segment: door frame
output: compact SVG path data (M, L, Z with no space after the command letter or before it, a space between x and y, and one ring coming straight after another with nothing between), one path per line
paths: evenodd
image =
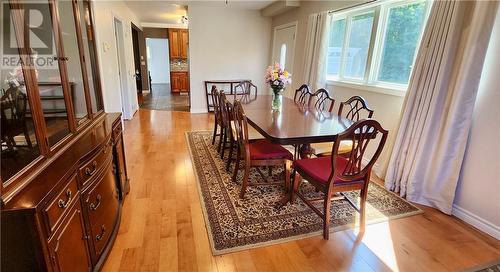
M276 44L276 34L278 30L287 28L292 27L296 28L295 29L295 35L293 43L293 49L294 49L292 53L294 57L291 63L292 71L293 73L293 69L295 60L295 51L297 36L298 21L294 21L292 22L276 26L273 30L273 40L271 50L272 50L271 55L271 62L274 66L274 62L273 60L275 59L274 52L274 47Z
M143 31L135 25L135 24L131 22L131 33L134 58L134 72L136 87L138 82L139 82L140 86L138 86L137 91L138 94L142 94L143 79L144 77L142 71L142 64L140 48L139 43L140 43L139 38L139 33ZM137 72L138 70L139 74L137 76ZM136 67L137 63L139 67ZM135 62L138 61L138 63Z
M118 76L120 88L121 107L123 116L122 118L127 120L132 119L132 109L131 100L129 95L127 69L125 60L120 57L120 52L122 52L124 57L126 56L125 47L125 33L124 29L125 25L124 20L115 14L113 12L112 21L114 37L114 43L116 50L117 63L117 67L119 72ZM121 44L119 44L117 33L118 30L121 35ZM117 29L117 20L121 25L121 29ZM125 69L125 71L122 71L122 65Z

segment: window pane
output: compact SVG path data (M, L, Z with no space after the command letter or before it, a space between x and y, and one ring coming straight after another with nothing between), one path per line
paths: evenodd
M14 34L14 28L12 23L10 5L2 3L2 15L1 20L6 41L10 46L9 48L5 47L0 52L0 56L3 61L0 67L0 110L1 116L0 120L1 128L1 149L0 153L1 177L2 182L6 182L15 174L25 167L35 159L40 156L40 150L36 139L32 116L30 110L29 101L31 98L28 91L29 86L26 84L24 75L26 71L21 68L21 63L18 48L19 44Z
M60 25L62 32L62 40L64 48L65 57L67 57L66 64L71 96L76 120L78 124L82 123L87 117L86 101L84 88L83 77L80 59L79 50L74 17L73 12L73 6L71 1L58 1L58 5Z
M347 49L344 71L344 76L347 77L359 79L363 79L365 74L366 65L370 43L374 16L374 12L369 13L356 16L351 19L351 24L349 40L349 45Z
M58 61L54 60L58 57L52 26L52 15L48 0L42 0L40 1L33 1L27 2L23 5L25 9L34 10L36 14L40 14L42 22L39 33L40 35L29 40L31 50L34 55L34 63L37 70L38 89L41 100L42 111L44 115L49 146L53 146L70 133L69 126L69 122L66 104L64 99L63 86L61 79L61 73ZM37 20L36 16L30 17L29 20ZM43 44L36 42L39 37Z
M383 51L378 78L379 81L394 83L407 84L411 71L415 53L424 22L425 14L425 3L416 3L412 4L391 8L389 12Z
M340 20L337 20L332 22L330 33L328 50L327 69L327 76L338 76L340 68L340 63L344 41L346 22L345 18Z
M81 26L82 37L83 41L85 60L85 65L87 72L88 81L89 85L89 90L91 98L92 111L94 115L99 111L103 109L102 100L101 102L100 86L97 80L98 76L97 65L96 61L97 57L94 48L94 36L93 29L91 23L89 1L77 0L78 5L80 14Z

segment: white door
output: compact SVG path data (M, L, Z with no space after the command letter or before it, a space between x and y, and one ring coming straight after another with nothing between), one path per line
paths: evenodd
M273 57L272 62L277 62L288 71L293 74L294 49L295 45L296 30L297 26L296 23L292 23L276 27L274 31L273 48Z
M132 119L131 110L131 105L129 101L128 90L127 75L127 71L125 62L124 39L123 26L122 22L116 18L114 18L115 37L117 50L118 69L121 92L122 108L123 119Z

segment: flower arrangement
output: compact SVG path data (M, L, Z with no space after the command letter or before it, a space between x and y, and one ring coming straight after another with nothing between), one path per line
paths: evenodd
M274 66L269 66L266 71L266 83L268 83L275 93L281 91L284 87L286 85L291 83L291 74L287 71L283 69L282 68L279 63L275 63Z

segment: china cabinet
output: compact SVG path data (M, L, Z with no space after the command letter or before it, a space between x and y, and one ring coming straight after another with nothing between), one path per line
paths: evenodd
M102 266L114 242L120 221L122 203L129 189L122 132L121 113L105 113L103 107L91 7L92 3L86 0L61 1L56 0L24 1L2 1L1 20L9 40L1 52L3 60L9 60L0 67L1 159L1 271L98 271ZM33 14L40 15L34 19Z

